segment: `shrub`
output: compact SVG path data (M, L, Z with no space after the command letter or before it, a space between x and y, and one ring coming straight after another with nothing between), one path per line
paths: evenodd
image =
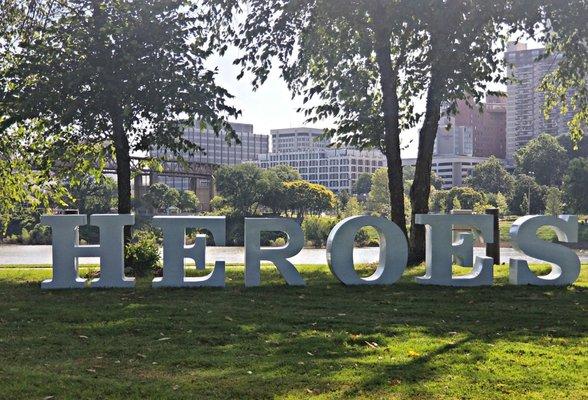
M303 222L302 227L306 241L310 242L315 247L325 247L329 235L333 228L340 221L336 217L324 216L308 216ZM357 232L355 239L355 245L365 247L374 244L372 238L373 240L374 235L370 234L371 227L365 227ZM376 239L375 245L378 246L377 237Z
M273 247L282 247L286 245L286 239L282 238L283 237L279 237L271 243Z
M4 244L8 244L12 245L19 244L20 242L20 237L19 237L16 235L9 235L11 236L7 236L3 241Z
M335 217L315 216L308 216L304 221L302 225L306 240L311 242L316 247L321 247L325 245L329 234L338 221Z
M155 272L159 265L160 257L159 248L156 235L153 232L146 230L136 231L131 242L126 245L125 250L125 267L131 270L134 275L139 277L147 275L151 271Z
M276 246L284 246L287 241L287 236L285 233L277 231L263 231L260 235L260 242L261 246L265 246L276 247L275 242L281 243Z
M365 247L369 245L371 237L367 228L361 228L357 233L355 237L355 244L358 246Z
M40 245L51 244L51 231L50 227L45 225L37 224L30 233L30 243L36 245Z
M200 230L194 230L192 231L188 230L186 240L186 245L193 245L195 244L197 235L206 235L206 245L209 246L214 246L215 244L214 238L212 234L208 231L203 229L198 229Z
M21 238L22 244L27 245L31 243L31 237L29 231L25 228L23 228L21 234Z

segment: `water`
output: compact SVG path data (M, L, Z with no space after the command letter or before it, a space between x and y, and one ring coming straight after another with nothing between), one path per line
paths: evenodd
M51 246L0 245L0 265L15 264L51 264L52 260ZM208 247L206 257L207 264L219 260L223 260L230 264L244 264L244 249L241 247ZM323 265L327 263L326 256L326 250L322 249L303 249L299 254L290 260L295 264ZM354 261L357 263L370 263L378 261L379 252L379 248L362 248L354 250ZM501 259L503 263L508 261L508 259L513 257L525 259L530 262L537 262L537 260L522 255L513 249L504 247L501 251ZM81 258L79 264L99 264L99 258ZM475 248L474 253L476 256L485 255L485 248ZM582 263L588 263L588 255L584 252L579 252Z

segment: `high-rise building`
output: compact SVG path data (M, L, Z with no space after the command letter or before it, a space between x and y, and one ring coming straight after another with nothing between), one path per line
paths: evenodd
M506 156L506 101L505 97L488 96L482 112L475 105L471 106L464 99L457 102L457 114L449 118L445 116L441 118L435 146L435 155L461 155L477 157L487 157L494 156L503 160ZM449 125L450 129L445 128Z
M253 133L253 125L249 124L235 123L230 123L240 140L240 145L233 142L229 143L226 139L226 133L222 132L217 136L212 128L208 128L201 130L197 122L195 126L186 128L184 132L183 138L201 147L204 150L191 155L186 153L182 155L186 161L204 164L225 165L233 165L240 164L246 161L252 161L256 159L257 155L268 153L269 149L269 136L260 134ZM152 155L158 157L165 157L168 152L164 149L152 151Z
M385 160L383 154L377 150L361 150L344 148L342 149L302 149L285 153L271 153L259 156L258 165L265 169L280 165L290 165L299 172L304 180L323 185L335 192L347 191L352 192L358 177L363 173L372 173L385 166Z
M509 44L505 57L508 67L508 75L514 79L507 87L508 96L507 101L506 156L507 162L512 163L516 152L534 138L543 133L547 133L556 136L568 133L568 123L572 117L572 110L563 116L558 108L552 111L549 118L545 118L543 110L545 99L545 95L538 88L545 75L554 70L557 66L562 55L558 54L538 59L545 54L545 49L528 49L525 43Z
M226 133L221 133L217 136L212 128L208 128L202 131L198 123L193 127L187 128L184 133L184 138L196 144L202 148L204 152L199 152L186 158L191 162L196 162L205 164L226 165L235 165L240 164L246 161L251 161L255 160L258 154L263 154L269 152L269 136L254 133L253 125L249 124L235 123L230 123L242 143L239 144L226 142Z
M329 141L321 138L322 130L310 128L292 128L271 130L272 142L272 153L259 155L257 163L260 167L265 169L280 165L288 165L298 170L304 180L323 185L336 192L347 191L352 192L359 175L363 173L373 173L377 169L385 166L385 158L379 150L360 150L349 148L342 148L338 149L329 147Z

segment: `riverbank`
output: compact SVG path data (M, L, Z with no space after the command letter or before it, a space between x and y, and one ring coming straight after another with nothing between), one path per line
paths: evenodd
M0 245L0 265L19 264L51 264L52 258L52 253L51 246L41 245L36 246L14 245ZM207 248L206 260L208 264L218 260L223 260L230 264L240 264L244 263L244 249L241 247L216 247L212 246ZM319 249L305 248L296 256L290 260L297 265L323 265L327 263L326 252L324 249ZM356 263L373 263L378 261L379 253L379 248L375 247L373 248L358 248L354 250L354 258ZM508 262L509 258L520 258L525 259L530 262L537 262L537 260L525 256L517 252L511 248L501 248L501 260L503 263ZM82 258L79 263L83 265L96 264L100 263L98 258ZM588 251L578 251L581 261L588 263ZM485 249L478 247L474 249L474 255L485 255Z

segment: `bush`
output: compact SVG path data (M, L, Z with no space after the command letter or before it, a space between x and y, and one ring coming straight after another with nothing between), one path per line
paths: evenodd
M193 245L195 244L197 235L206 235L206 245L209 246L216 246L215 241L213 236L209 231L202 229L198 229L200 230L188 230L186 240L186 245Z
M286 239L282 238L283 237L278 237L277 239L271 242L271 246L274 247L282 247L286 245Z
M330 232L339 221L337 218L325 216L308 216L303 222L302 227L306 241L311 243L314 247L325 247ZM357 232L355 239L355 245L362 247L373 245L378 246L377 236L375 241L373 240L374 236L370 232L371 227L365 227Z
M370 240L371 238L369 232L367 228L361 228L357 233L355 237L355 243L357 246L364 247L368 246L370 244Z
M160 260L159 245L158 247L157 237L153 232L146 230L135 232L132 241L125 246L125 267L131 270L134 275L138 277L147 275L150 271L155 272L159 265Z
M11 245L19 244L20 242L20 238L16 235L11 235L6 237L5 237L3 241L4 244Z
M276 247L275 243L283 243L276 246L282 246L286 244L287 240L287 236L285 233L277 231L262 231L260 235L260 242L261 246L265 246Z
M25 228L23 228L21 234L21 238L22 244L26 245L31 244L31 237L29 231Z
M313 216L309 216L305 218L302 227L306 240L311 242L316 247L321 247L325 245L329 234L332 229L338 222L335 217Z
M51 244L52 239L51 236L51 231L50 227L45 225L37 224L30 233L30 243L34 245L42 245Z

